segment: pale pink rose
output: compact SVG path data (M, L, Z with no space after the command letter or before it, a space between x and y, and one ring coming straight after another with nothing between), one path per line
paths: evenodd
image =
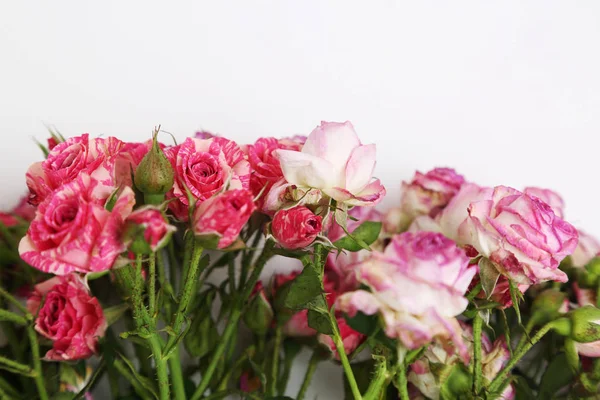
M432 232L436 232L443 233L441 228L438 222L430 217L425 215L423 215L415 218L410 225L407 232L417 232L421 231Z
M478 268L469 265L469 259L463 250L457 247L455 243L441 234L430 232L413 233L407 232L402 234L393 236L391 241L383 253L374 252L373 257L357 266L358 281L370 287L371 292L361 290L344 294L338 298L337 309L345 312L352 316L358 311L371 315L378 312L382 315L386 333L389 337L397 338L409 349L417 348L436 339L454 341L463 357L467 357L466 348L461 345L460 328L455 317L466 309L468 302L464 295Z
M355 351L361 343L366 339L366 336L354 330L349 326L344 318L340 316L336 318L345 352L348 355ZM335 359L339 360L340 357L334 342L330 336L323 334L319 334L318 337L319 342L329 349L333 355Z
M196 235L215 235L219 236L218 248L221 249L230 246L237 238L241 230L249 219L256 207L253 201L252 195L249 191L242 189L231 190L221 193L202 202L195 210L193 220L193 230Z
M456 173L455 170L448 168L436 168L424 174L417 171L411 182L403 182L402 187L402 196L400 206L406 225L398 228L401 230L405 230L409 223L416 217L422 215L427 215L434 218L450 201L458 192L465 182L464 177Z
M303 206L299 206L290 209L278 211L274 217L271 226L271 232L278 244L287 249L297 249L306 247L312 243L321 232L322 228L322 217L314 214L309 208Z
M275 150L282 149L298 151L302 148L301 144L289 139L283 139L279 140L271 137L269 138L260 138L253 145L248 145L246 151L251 168L250 189L255 197L259 196L258 201L259 209L263 209L264 200L273 185L283 178L283 173L281 168L279 159L275 155Z
M126 224L136 230L140 228L143 233L142 237L145 243L149 248L150 251L154 252L161 248L166 244L172 233L178 229L174 226L170 225L159 208L152 206L146 206L132 212L126 219Z
M75 274L70 274L63 276L58 276L37 285L27 301L27 308L35 317L35 330L53 342L53 348L45 354L45 359L55 361L67 361L88 358L97 352L98 339L104 336L107 325L102 309L97 299L90 294L89 289L82 278Z
M545 189L536 187L526 187L522 192L531 196L536 197L551 207L555 215L564 220L564 202L561 196L557 193L549 189Z
M116 259L126 248L121 238L125 218L131 213L136 198L131 188L125 186L118 196L111 212L105 208L105 200L100 200L96 195L96 190L103 191L102 185L88 175L82 173L77 179L60 187L40 205L26 235L19 244L19 252L23 260L41 271L58 275L64 275L74 272L88 273L106 270L112 267Z
M200 139L188 138L180 145L165 149L165 154L170 161L175 172L175 182L167 197L177 199L169 203L169 207L180 220L188 220L188 209L189 205L186 188L197 202L201 202L224 190L245 189L249 188L250 171L248 163L241 149L235 142L219 137L214 137L209 139Z
M600 242L594 237L590 235L579 229L578 231L579 235L579 240L577 246L571 255L571 259L573 267L581 268L588 264L592 259L600 254Z
M32 164L26 174L27 184L30 191L29 202L34 205L38 205L56 189L67 183L74 181L81 173L86 173L99 182L97 192L101 192L103 197L108 197L113 190L122 184L120 178L127 178L122 171L117 171L117 159L124 146L123 142L113 137L90 139L88 133L80 136L69 138L64 142L60 143L53 148L45 161Z
M536 284L550 280L567 282L567 275L558 268L560 261L573 252L577 245L578 239L578 232L573 226L556 216L549 205L539 199L505 186L497 186L488 197L471 202L468 208L468 217L459 229L459 242L473 246L481 255L490 259L496 263L500 273L520 284Z
M458 192L441 212L436 216L436 221L444 235L456 241L459 241L459 229L464 222L468 217L468 209L471 203L489 198L493 192L493 188L481 187L472 183L465 183Z
M308 137L301 151L285 150L275 150L280 161L284 177L288 182L301 188L312 188L319 189L335 200L351 205L373 205L380 201L385 194L385 189L378 179L372 180L375 166L375 144L362 145L351 123L347 122L343 123L322 122Z
M283 178L273 184L270 189L266 194L263 202L262 211L268 215L272 215L279 210L299 205L316 205L326 203L329 199L323 197L322 191L318 189L300 188L285 181L285 178Z

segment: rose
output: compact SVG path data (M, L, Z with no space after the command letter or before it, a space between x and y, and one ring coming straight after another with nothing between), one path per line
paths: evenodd
M261 194L258 200L258 207L263 210L264 200L274 183L283 178L283 173L279 161L275 155L275 150L284 149L298 151L301 149L302 145L294 140L288 139L279 140L271 137L267 138L260 138L252 145L248 145L246 150L252 171L250 179L250 188L255 198Z
M457 352L451 342L444 347L437 343L433 343L427 347L423 355L410 366L408 381L417 387L421 393L431 399L440 399L440 387L439 383L441 370L435 366L442 365L446 367L450 367L458 362ZM481 336L481 353L482 375L487 382L491 382L511 358L504 338L500 338L492 343L487 334L483 332ZM461 323L461 339L467 346L471 360L474 350L472 328L464 323ZM500 398L507 400L514 398L514 388L510 384L502 394ZM465 364L469 366L470 361Z
M579 236L579 240L577 246L571 255L571 261L573 266L577 268L581 268L588 264L592 259L600 254L600 244L596 238L588 234L581 230L578 230Z
M336 318L337 323L344 348L345 353L349 355L356 350L361 343L366 339L366 336L354 330L349 326L344 318L340 316ZM335 359L339 360L340 358L339 353L332 338L328 335L322 334L318 334L318 341L331 351Z
M83 172L89 174L101 184L103 197L108 197L113 190L122 183L120 180L125 174L116 172L116 159L125 144L114 137L90 139L88 133L77 137L70 138L54 147L48 155L45 161L32 164L26 174L27 184L30 191L29 202L37 206L56 189L62 185L73 181Z
M12 210L12 214L19 217L28 222L32 221L34 219L35 215L36 208L32 206L32 205L28 203L28 197L24 195L19 202Z
M267 193L262 204L262 211L268 215L272 215L280 209L301 205L326 205L325 203L330 200L324 198L320 189L300 188L286 182L284 178L283 178L273 184Z
M371 181L375 164L375 144L362 145L350 122L341 123L323 122L308 137L301 151L285 150L280 149L275 151L280 161L284 177L289 183L302 188L313 188L322 190L325 194L338 201L351 205L373 205L380 201L385 194L385 189L377 179Z
M495 263L500 273L519 284L535 284L550 280L567 282L567 275L558 268L560 261L572 252L577 245L578 235L575 228L555 215L550 206L539 199L505 186L495 187L491 194L487 191L479 191L485 194L484 198L475 199L468 207L468 216L459 228L459 243L472 245L481 255L490 259Z
M249 219L256 207L253 201L252 195L248 190L239 189L237 190L230 190L219 194L201 203L196 209L193 216L193 229L195 234L200 236L205 235L216 235L219 237L218 248L221 249L229 246L236 240L241 230Z
M311 244L321 232L322 226L322 217L314 214L311 210L303 206L299 206L290 209L278 211L274 217L271 226L271 231L276 241L283 247L289 249L296 249L305 247Z
M427 215L434 218L450 201L458 192L465 181L462 175L457 174L454 169L446 168L436 168L424 174L417 171L411 182L403 182L402 187L402 196L400 205L397 215L397 225L392 231L397 232L404 231L415 218L422 215Z
M170 203L170 208L180 220L187 220L189 204L186 189L195 200L201 202L226 189L248 189L250 173L248 162L244 159L244 154L235 142L219 137L214 137L209 139L200 139L188 138L180 145L166 149L165 153L172 165L175 172L175 181L172 189L166 197L177 199Z
M44 355L46 360L60 361L75 360L88 358L97 352L98 339L104 336L107 325L102 309L97 299L91 295L83 279L75 274L70 274L63 276L58 276L36 285L33 292L27 300L27 308L32 314L36 315L35 328L41 335L53 341L53 348Z
M469 205L473 202L482 200L491 197L493 190L492 188L482 187L472 183L465 183L458 192L441 212L437 215L436 220L439 226L440 231L446 236L456 241L459 241L459 229L467 218Z
M133 250L134 252L148 254L146 253L154 252L161 248L166 244L172 233L176 231L176 228L168 223L160 209L152 206L145 206L133 212L126 220L127 228L126 227L127 236L125 241L129 242L133 241L133 243L139 251Z
M466 309L468 302L464 295L477 269L469 265L469 259L463 250L457 247L455 243L439 233L427 232L411 233L407 232L393 237L383 253L375 252L371 258L357 266L358 281L368 286L371 291L359 290L341 295L337 301L337 308L353 317L358 310L370 316L378 312L383 316L386 334L390 337L397 338L409 349L415 349L435 339L447 340L452 339L464 358L468 357L460 336L460 328L454 317L460 314Z
M54 192L40 205L26 235L19 244L19 252L22 259L41 271L58 275L65 275L74 271L84 273L95 272L110 269L118 256L126 249L121 237L124 220L131 212L135 201L133 191L128 187L124 187L116 199L111 211L105 208L105 201L98 199L96 191L103 190L100 183L86 174L81 174L75 181L65 184Z
M536 197L551 207L555 215L562 219L564 218L564 202L561 196L557 193L549 189L546 189L534 187L526 187L522 192L533 197Z

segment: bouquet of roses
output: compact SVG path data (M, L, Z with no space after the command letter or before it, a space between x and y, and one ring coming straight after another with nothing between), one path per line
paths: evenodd
M113 137L93 138L87 134L67 139L54 132L43 149L46 160L33 164L25 175L30 194L12 212L0 213L0 399L75 399L96 397L122 399L223 399L231 395L251 399L304 399L319 362L340 364L346 399L497 399L600 398L600 243L565 221L562 198L548 189L477 186L449 168L438 168L404 183L399 206L384 213L374 208L386 191L374 176L375 144L363 145L350 123L322 123L306 137L260 138L253 144L241 146L229 139L202 131L178 144L160 143L158 127L146 143L127 143ZM303 348L313 351L300 389L292 391L287 385L296 356ZM268 261L276 268L273 277L262 273ZM281 268L285 257L296 267L292 272ZM220 269L225 279L213 279ZM105 391L94 390L103 381Z

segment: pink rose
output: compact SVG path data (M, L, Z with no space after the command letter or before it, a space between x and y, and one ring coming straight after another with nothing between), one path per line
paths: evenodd
M80 136L69 138L64 142L60 143L53 148L45 161L32 164L26 174L27 184L30 191L29 202L34 205L38 205L56 189L77 179L80 173L86 173L98 181L101 186L96 190L100 192L100 187L104 187L102 196L108 197L112 191L122 183L117 179L117 175L122 177L123 173L118 174L116 170L116 159L125 144L114 137L90 139L88 133Z
M35 328L41 335L53 341L53 348L45 354L45 359L55 361L67 361L88 358L97 352L98 339L104 336L107 325L102 309L97 299L91 295L83 279L75 274L71 274L63 276L58 276L36 285L34 291L27 301L27 308L32 314L36 315Z
M557 193L551 190L534 187L526 187L523 192L524 193L533 197L536 197L551 207L555 215L564 220L564 202L561 196Z
M134 194L131 188L125 186L118 197L111 211L105 209L105 201L98 199L96 190L102 191L101 184L83 173L75 180L62 186L40 204L35 218L32 222L26 235L19 244L19 252L23 260L41 271L58 275L64 275L74 272L88 273L110 269L117 258L126 248L121 239L122 230L125 218L130 214L135 201Z
M329 200L328 198L324 198L321 190L309 188L300 188L287 182L283 178L273 184L267 193L262 204L262 211L268 215L272 215L281 209L299 205L326 205Z
M180 145L166 149L165 154L170 161L175 172L175 181L172 189L167 196L178 200L170 202L170 208L180 220L187 220L189 207L186 188L199 203L226 189L249 189L250 168L242 151L235 142L219 137L214 137L209 139L198 139L188 138Z
M12 227L18 225L19 221L11 214L3 212L0 212L0 224L2 224L7 227Z
M353 316L358 310L370 316L378 312L382 315L386 333L389 337L398 338L409 349L417 348L435 339L453 340L463 357L467 357L466 350L460 338L460 328L455 318L466 309L468 302L464 295L478 268L469 265L469 259L463 250L457 247L455 243L441 234L430 232L406 233L393 236L391 241L383 253L377 253L357 267L358 280L369 287L371 292L360 290L341 295L337 302L337 308Z
M459 229L467 218L469 205L473 202L489 198L493 192L493 188L481 187L472 183L465 183L458 192L441 212L437 215L436 220L439 226L440 231L446 236L456 241L459 241Z
M36 208L30 204L29 204L27 195L26 197L22 197L18 204L12 209L12 214L19 217L28 222L32 221L35 216Z
M340 316L336 318L345 352L348 355L355 351L361 343L366 339L366 336L354 330L349 326L344 318ZM334 342L330 336L323 334L319 334L318 337L319 342L329 349L335 358L339 361L340 357Z
M288 139L279 140L274 138L260 138L252 145L247 146L248 161L249 161L252 171L250 179L250 189L255 197L261 195L258 201L259 208L263 209L264 199L274 183L283 178L283 173L279 161L275 155L275 150L284 149L298 151L301 149L302 145L292 140Z
M289 249L296 249L305 247L311 244L321 232L322 228L322 217L314 214L311 210L303 206L299 206L290 209L278 211L274 217L271 225L271 229L273 236L282 247Z
M576 248L578 240L577 230L571 225L555 215L550 206L539 199L505 186L497 186L492 193L485 192L486 196L475 200L468 206L468 216L459 229L459 242L473 246L481 255L490 259L496 263L500 273L520 284L535 284L550 280L567 282L567 275L558 268L559 263Z
M385 189L378 179L372 180L375 163L375 144L362 145L351 123L347 122L343 123L322 122L308 137L301 151L285 150L276 150L285 179L291 184L303 188L313 188L322 190L325 194L338 201L351 205L373 205L379 202L385 194Z
M458 192L465 181L462 175L457 174L454 169L446 168L436 168L424 174L417 171L411 183L403 182L402 187L402 195L400 207L402 215L402 220L396 231L401 231L405 230L413 219L421 215L427 215L434 218L450 201Z
M154 252L161 248L166 244L172 233L176 231L177 227L169 225L162 212L159 208L152 206L146 206L136 210L127 217L126 224L132 229L140 232L143 239L142 247L148 247L149 252ZM132 238L135 242L135 238Z
M215 235L219 236L218 248L221 249L231 245L237 238L241 230L249 219L256 207L253 201L252 195L248 190L239 189L237 190L230 190L219 194L204 201L195 210L193 219L193 230L196 235Z
M579 240L577 246L571 255L571 260L574 267L581 268L588 264L592 259L600 254L600 244L597 239L581 230L578 230L579 236Z

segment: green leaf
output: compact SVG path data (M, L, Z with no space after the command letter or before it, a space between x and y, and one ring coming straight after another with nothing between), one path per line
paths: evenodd
M486 295L486 298L489 299L493 292L500 276L500 274L494 262L487 258L483 257L479 261L480 274L480 278L482 285L482 287Z
M377 329L379 323L377 315L367 315L359 311L358 311L355 316L351 317L346 314L344 316L349 326L354 330L365 335L369 336L374 333Z
M211 352L218 345L219 339L219 334L216 326L210 314L210 310L203 308L202 312L198 312L193 319L189 330L189 334L184 337L184 344L187 351L194 357L203 357Z
M552 359L541 379L538 399L547 399L552 398L555 393L560 389L568 385L576 378L570 368L566 367L568 363L567 357L565 353L560 353Z
M516 375L512 378L515 391L515 399L534 399L535 395L524 377Z
M285 257L298 259L309 254L309 252L307 251L295 250L289 250L284 248L278 247L274 247L273 250L272 250L274 254L279 255Z
M374 369L375 363L374 359L370 359L362 362L358 362L350 364L358 387L360 392L364 394L367 390L372 380L372 374ZM344 391L345 395L344 398L349 400L354 399L351 391L345 373L344 376Z
M381 231L382 223L371 221L365 221L360 225L351 233L333 243L336 248L353 252L359 251L365 249L370 250L369 246L376 241Z
M164 349L162 357L163 359L167 360L173 355L175 350L179 345L184 338L185 338L191 327L191 322L190 324L189 318L185 317L186 322L186 326L184 330L178 335L175 341Z
M106 308L103 310L106 321L108 326L112 325L114 323L120 319L128 309L129 305L126 303L122 303L122 304Z
M138 383L153 395L154 398L159 399L158 392L155 381L154 380L139 374L136 369L133 365L126 357L119 353L120 360L124 363Z
M121 188L117 188L112 192L108 198L105 203L105 209L108 211L112 211L118 199Z
M310 266L306 266L303 270L293 281L290 287L286 298L285 299L285 306L292 309L301 309L306 308L307 304L318 296L323 292L322 282L316 270Z
M261 367L250 358L248 361L255 375L259 378L261 385L261 389L267 388L266 387L267 380L266 375Z
M468 370L461 364L455 364L451 369L442 385L440 389L440 399L448 400L461 399L467 399L471 393L472 387L472 377Z
M328 335L333 335L333 330L331 324L329 313L315 310L309 309L307 316L308 326L316 330L317 332Z
M520 302L523 298L522 294L515 284L514 284L512 280L509 279L509 288L511 299L513 304L513 308L515 311L519 325L522 325L522 321L520 311L519 304Z

